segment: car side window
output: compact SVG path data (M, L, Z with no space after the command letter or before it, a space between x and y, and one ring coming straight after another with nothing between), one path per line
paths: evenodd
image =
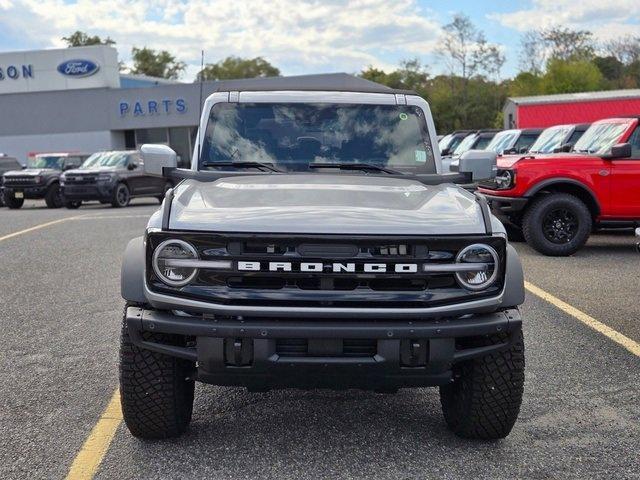
M79 168L82 162L80 157L68 157L65 162L65 167L69 169L74 168Z
M519 137L514 146L518 151L522 148L524 147L529 148L533 143L536 139L538 135L534 135L524 134Z
M631 158L636 159L640 159L640 124L628 139L628 143L631 144L632 149L632 153Z

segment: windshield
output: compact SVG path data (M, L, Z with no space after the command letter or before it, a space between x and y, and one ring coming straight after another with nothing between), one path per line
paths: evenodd
M591 125L575 145L574 150L578 152L597 154L605 154L609 152L611 148L618 142L621 136L629 128L629 123L600 123Z
M501 132L497 133L489 143L485 149L501 154L505 149L511 148L517 139L520 133L520 130L508 130Z
M204 163L227 162L260 162L270 164L284 171L307 171L309 163L365 163L381 167L405 167L427 173L435 173L434 157L423 113L419 107L400 105L305 104L263 103L248 104L219 103L212 108L202 147L200 168L208 168Z
M89 156L80 167L80 169L105 168L122 168L127 166L130 155L123 152L99 152Z
M570 125L563 125L561 126L551 127L544 130L533 144L529 151L532 153L552 153L557 148L561 147L563 142L573 127Z
M476 134L466 136L463 141L457 146L453 153L453 156L459 156L472 148L473 148L474 144L478 137L478 135Z
M441 151L448 147L449 144L453 135L451 134L447 134L438 142L438 146L440 150Z
M27 163L29 168L46 169L52 169L61 170L63 166L65 156L47 155L37 155L32 158L28 158Z

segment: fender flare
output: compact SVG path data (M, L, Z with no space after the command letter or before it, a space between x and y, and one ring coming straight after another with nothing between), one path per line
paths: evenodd
M601 212L601 206L596 195L590 187L580 181L566 177L555 177L555 178L544 180L535 185L525 192L524 197L530 198L545 188L551 186L558 184L570 184L579 188L589 195L595 206L598 214Z
M522 265L517 252L512 245L507 245L506 256L505 286L501 307L516 307L524 302L525 298L524 275Z
M140 236L129 241L124 253L121 270L121 295L123 299L140 304L146 304L147 300L144 294L145 250L144 243L144 237Z

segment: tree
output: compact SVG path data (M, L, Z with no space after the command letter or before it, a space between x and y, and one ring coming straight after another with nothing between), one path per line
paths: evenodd
M618 82L623 75L624 71L624 64L617 59L616 57L611 55L611 56L602 57L600 56L595 57L592 61L600 71L604 77L606 79L613 82Z
M625 65L629 65L640 60L640 36L634 36L629 35L611 40L604 44L604 51L611 56L615 57L620 62Z
M566 93L593 91L601 89L603 84L603 76L598 67L591 62L583 60L564 61L560 59L552 59L548 62L547 71L542 80L542 87L545 94Z
M133 47L132 51L133 67L130 72L134 74L139 74L175 80L184 72L186 65L184 62L177 61L175 57L165 50L157 51L145 47L141 48Z
M109 37L103 40L98 35L90 36L86 32L77 31L67 37L62 37L62 40L66 42L68 47L76 47L96 45L112 45L117 43Z
M261 57L248 59L231 56L214 64L207 64L203 71L199 72L197 76L197 81L201 80L224 80L263 77L272 77L280 75L280 70Z
M549 49L549 59L572 60L590 60L594 55L595 49L592 32L584 30L572 30L568 28L556 27L552 27L541 32L541 37L543 44Z
M542 73L546 59L545 55L546 55L540 32L536 31L527 31L522 35L520 44L521 46L519 60L521 72L529 72L533 74L538 74Z
M413 90L422 94L427 89L429 76L426 67L418 59L402 60L398 69L392 72L387 73L382 70L370 66L358 75L362 78L388 86L392 88Z

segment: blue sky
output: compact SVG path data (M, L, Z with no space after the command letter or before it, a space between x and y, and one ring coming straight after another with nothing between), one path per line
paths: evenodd
M500 46L508 59L501 77L511 77L517 70L520 35L528 29L558 25L593 31L597 39L602 41L624 35L640 35L640 0L617 0L611 3L600 0L534 0L518 1L494 0L489 2L480 0L272 0L268 1L248 0L232 2L224 0L0 0L0 51L62 47L61 37L78 30L115 39L121 60L128 62L132 45L168 50L189 64L184 80L191 80L197 70L201 48L205 49L207 61L214 62L229 55L246 57L263 56L281 69L284 74L296 74L338 71L356 72L369 65L388 70L393 69L402 59L419 58L435 74L445 70L443 63L435 54L443 25L449 22L454 13L463 12L469 16L490 42Z

